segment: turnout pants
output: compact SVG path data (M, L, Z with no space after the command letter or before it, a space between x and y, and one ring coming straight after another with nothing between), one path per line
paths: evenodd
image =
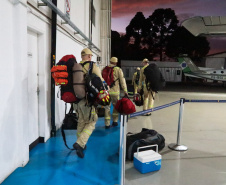
M144 89L144 99L143 110L145 110L153 108L154 104L154 100L153 98L154 96L155 98L155 92L151 91L152 90L148 91L145 84ZM153 95L153 97L151 96Z
M111 99L111 103L112 103L114 107L112 116L113 120L113 122L118 122L118 113L116 109L115 110L115 106L117 102L119 99L119 95L110 95ZM110 126L110 122L111 118L110 110L111 104L109 106L105 106L105 124L106 126Z
M137 94L138 85L136 84L134 84L134 95Z
M86 99L82 99L78 104L74 104L74 109L76 112L78 116L77 135L77 141L76 141L80 146L84 148L90 136L95 128L96 120L97 122L98 117L96 113L95 108L94 106L89 107L91 106L86 105Z

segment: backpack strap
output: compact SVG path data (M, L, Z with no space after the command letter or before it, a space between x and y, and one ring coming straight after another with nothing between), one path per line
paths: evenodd
M87 62L81 63L79 64L82 65L83 69L84 69L88 72L84 67L87 63L91 63L89 61L85 61Z
M108 87L113 88L111 87L115 86L115 82L118 80L119 80L119 78L117 79L112 82L112 84ZM114 68L118 66L113 66L112 69L113 67L112 72L113 73L114 72Z
M148 91L151 91L151 94L154 101L155 99L152 92L150 85L148 85L148 80L146 78L145 83L146 81L146 87Z
M64 125L62 125L61 130L62 135L64 142L65 146L70 150L75 150L73 147L73 149L69 147L68 146L66 140L66 136L64 130ZM71 102L71 107L69 111L69 113L72 113L73 111L73 105ZM65 103L65 117L66 115L67 103Z
M90 76L92 74L93 66L93 62L90 62L88 73Z

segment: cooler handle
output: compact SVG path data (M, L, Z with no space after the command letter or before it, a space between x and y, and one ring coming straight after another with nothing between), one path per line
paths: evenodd
M142 147L138 147L137 150L137 155L139 155L139 149L151 147L156 146L156 151L158 154L158 145L156 144L154 145L150 145Z

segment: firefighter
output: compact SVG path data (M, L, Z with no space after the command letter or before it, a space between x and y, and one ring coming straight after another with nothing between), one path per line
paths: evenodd
M137 67L136 70L136 72L134 73L132 81L132 85L134 85L134 94L137 94L137 91L139 82L140 74L140 67Z
M139 93L142 88L143 88L144 92L144 99L143 110L145 110L153 108L154 104L154 100L155 92L150 89L149 91L147 90L146 83L146 78L144 74L144 70L149 64L149 63L148 59L145 58L142 62L143 67L140 72L140 76L138 90ZM144 114L147 116L151 115L151 111L150 113Z
M86 98L83 98L79 103L75 104L74 103L74 108L77 113L78 117L77 134L77 140L73 145L74 149L76 149L76 152L79 157L82 158L84 157L84 152L83 152L86 148L86 144L90 136L95 128L95 125L98 118L97 114L95 110L95 107L93 106L88 105ZM93 55L91 50L87 48L86 48L81 51L81 55L82 61L79 63L89 62L84 65L83 70L83 71L85 75L88 71L90 63L91 60ZM101 72L98 66L94 63L92 73L94 73L101 78L102 81L104 81L102 77Z
M110 65L107 67L112 67L113 69L114 85L110 88L109 92L113 106L115 107L116 104L119 99L120 93L120 86L121 86L123 90L125 95L128 96L127 87L125 79L122 71L121 68L117 67L117 64L118 60L116 57L112 57L110 60ZM105 106L105 128L108 129L110 128L110 122L111 118L110 111L110 107L111 105L107 106ZM113 119L112 127L117 126L118 126L118 113L116 109L114 107L112 117Z

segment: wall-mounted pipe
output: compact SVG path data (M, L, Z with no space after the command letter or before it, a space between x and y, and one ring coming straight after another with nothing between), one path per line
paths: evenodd
M56 32L57 20L57 16L56 12L52 10L52 16L51 33L51 58L50 65L51 63L51 68L55 65L56 53ZM52 126L51 133L51 137L55 137L56 135L55 115L55 83L53 78L51 76L51 128ZM52 0L52 4L53 3L56 8L57 6L57 0Z
M102 51L86 36L71 20L67 18L67 16L56 7L51 1L47 0L42 0L42 2L46 3L49 8L50 8L65 21L69 25L79 34L88 42L91 47L96 49L100 52Z

